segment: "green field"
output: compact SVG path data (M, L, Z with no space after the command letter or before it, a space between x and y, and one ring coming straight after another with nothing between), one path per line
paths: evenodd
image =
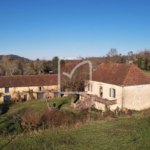
M80 123L73 126L64 126L57 128L22 133L18 135L0 136L0 149L4 150L8 150L12 149L17 150L17 149L22 150L22 149L29 150L48 150L52 149L57 150L57 149L61 150L65 149L70 150L74 149L75 150L84 150L82 149L89 150L93 149L96 150L121 150L119 149L126 150L126 149L135 150L150 149L150 110L146 110L139 112L135 112L130 116L123 117L123 116L116 118L111 118L109 117L104 119L93 121L88 121L84 124ZM37 100L33 101L30 101L22 103L18 103L13 105L9 107L8 111L4 114L0 116L0 126L5 123L7 116L25 107L29 107L37 111L41 112L47 107L45 100ZM61 102L62 98L61 98L56 100L49 100L51 105L55 101L58 107ZM67 110L73 112L72 108L67 108L67 104L61 105L61 109ZM68 99L65 101L69 102L71 98L63 98L63 99Z
M150 77L150 71L144 70L142 70L142 71Z

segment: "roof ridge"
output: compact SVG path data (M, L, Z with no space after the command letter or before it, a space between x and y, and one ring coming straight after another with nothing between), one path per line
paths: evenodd
M10 77L24 77L27 76L25 77L33 76L31 77L35 76L37 77L38 76L49 76L54 75L52 76L57 75L59 74L43 74L41 75L18 75L6 76L0 76L0 78L3 77L7 78Z
M96 68L96 69L92 71L92 73L98 69L100 67L101 67L102 64L107 64L103 62Z
M132 68L130 67L134 65L132 63L129 67L127 74L124 80L122 85L124 85L127 78L130 70Z

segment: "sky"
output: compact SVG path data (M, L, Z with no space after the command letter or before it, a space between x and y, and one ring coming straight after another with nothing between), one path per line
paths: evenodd
M111 48L116 48L119 54L125 55L131 51L135 53L142 50L150 49L150 0L0 0L0 55L14 54L34 60L38 58L48 60L56 56L60 58L73 58L81 56L84 57L99 57L105 56Z

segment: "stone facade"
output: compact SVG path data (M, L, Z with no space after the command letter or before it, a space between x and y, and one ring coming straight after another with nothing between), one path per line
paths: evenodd
M89 86L85 87L85 91L87 91L87 94L93 95L99 97L100 99L100 92L99 90L101 86L103 89L103 95L102 99L108 99L110 103L115 100L116 100L116 104L107 104L109 105L111 110L113 110L117 108L118 106L120 109L129 108L127 109L141 110L145 109L150 108L150 84L135 85L129 86L122 86L105 83L102 82L92 81L92 90L90 91L89 92L88 87ZM105 104L101 101L95 101L95 108L105 110ZM111 97L109 91L110 93L110 89L115 89L115 97Z
M122 106L122 86L115 85L101 82L93 81L92 82L92 90L90 91L89 92L88 87L89 86L85 87L85 91L87 91L87 94L93 95L99 97L100 99L100 87L104 88L103 89L103 94L102 98L104 99L108 99L110 102L111 104L111 101L117 100L117 104L110 105L110 109L116 109L117 106L121 108ZM104 108L105 104L104 103L96 101L95 103L95 107L98 109L103 108L104 111L105 106ZM115 97L113 97L109 95L110 89L115 89L116 93L115 91Z
M12 100L12 101L25 100L29 100L33 98L33 97L36 99L42 99L46 97L57 97L59 96L58 91L58 75L56 74L52 75L24 75L6 76L1 76L0 79L0 103L6 102Z
M22 87L11 87L9 88L9 92L7 93L5 93L5 88L0 88L0 92L1 94L0 99L0 103L3 103L4 101L4 96L11 96L11 100L17 100L18 98L18 97L17 93L19 92L22 100L23 99L24 99L25 94L26 96L26 100L30 100L31 99L30 95L28 91L31 90L33 90L33 95L35 99L38 99L37 95L39 94L37 93L43 93L43 97L44 99L46 94L49 98L51 98L55 97L55 93L58 93L58 86L56 85L52 85L54 86L38 86ZM41 88L40 92L39 89L39 88ZM58 96L60 95L58 94L57 94Z

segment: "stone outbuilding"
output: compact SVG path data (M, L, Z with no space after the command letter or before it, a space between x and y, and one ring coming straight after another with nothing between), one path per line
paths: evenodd
M58 75L56 74L51 74L49 75L23 75L5 76L1 76L0 79L0 103L7 102L11 100L17 101L20 99L25 100L23 101L29 100L33 98L38 99L42 99L46 97L50 98L57 97L59 96L58 89Z

